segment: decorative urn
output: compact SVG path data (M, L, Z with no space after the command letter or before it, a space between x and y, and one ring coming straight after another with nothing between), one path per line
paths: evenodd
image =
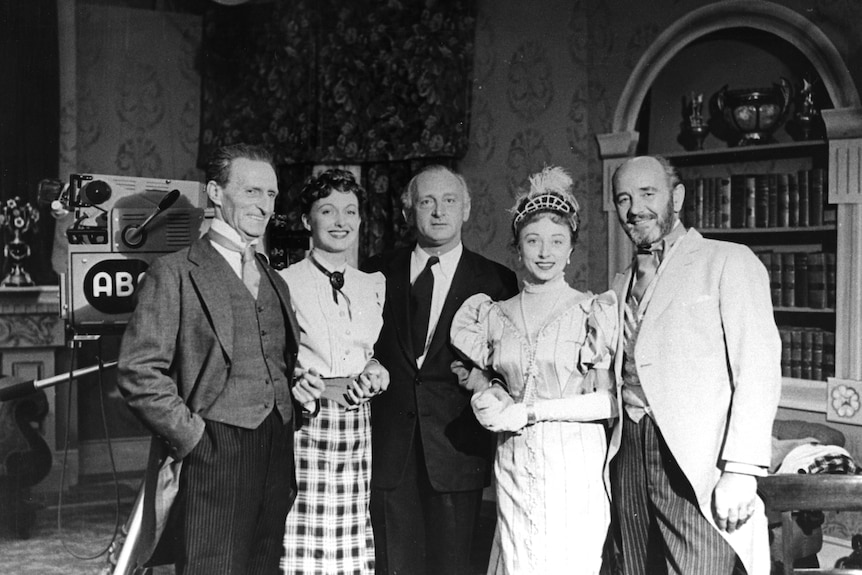
M772 142L771 134L785 121L788 109L792 99L792 87L784 77L770 88L750 88L729 90L727 84L714 95L716 106L728 128L739 137L735 143L740 146Z

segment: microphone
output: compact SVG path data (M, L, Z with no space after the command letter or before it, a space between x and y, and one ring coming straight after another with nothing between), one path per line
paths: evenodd
M136 248L141 246L146 239L145 233L145 229L156 216L162 211L168 208L176 202L180 195L179 189L174 189L163 197L154 212L147 217L141 225L137 226L129 226L125 228L122 233L122 240L129 248Z
M116 366L118 361L112 361L101 364L75 370L39 380L25 380L12 376L8 376L0 375L0 401L6 401L23 397L32 393L36 390L54 386L65 381L70 381L79 377L92 373L101 369L108 369Z

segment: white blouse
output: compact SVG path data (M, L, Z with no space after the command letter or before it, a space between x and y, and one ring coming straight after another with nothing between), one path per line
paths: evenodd
M324 377L339 377L352 376L361 372L373 354L373 347L379 335L383 321L382 317L385 294L385 276L381 273L367 274L348 265L343 269L329 271L343 271L345 284L335 298L328 277L307 258L279 272L288 284L293 305L301 331L297 365L303 369L314 368Z

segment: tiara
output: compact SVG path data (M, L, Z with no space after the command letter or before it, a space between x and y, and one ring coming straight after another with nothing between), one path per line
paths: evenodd
M534 196L527 201L522 208L518 209L512 224L513 228L517 228L518 224L529 214L539 211L549 211L567 214L573 214L573 209L571 204L555 193L546 193L540 195Z
M578 229L579 206L571 191L573 184L571 177L566 170L560 167L546 167L541 171L529 177L530 189L518 197L515 205L511 211L514 215L512 226L513 232L517 233L519 224L530 214L538 212L553 212L566 215L573 232Z

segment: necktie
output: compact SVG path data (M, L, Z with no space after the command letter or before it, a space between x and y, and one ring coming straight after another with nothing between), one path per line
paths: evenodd
M636 278L631 290L632 297L639 303L649 285L655 276L659 263L658 248L652 249L645 247L638 247L636 258Z
M213 230L209 230L207 234L210 240L230 251L236 252L241 254L241 277L243 282L253 297L256 299L260 282L260 272L257 266L255 252L256 254L256 248L255 244L249 244L243 247L221 234Z
M432 267L439 262L439 257L433 256L428 259L425 267L416 279L411 289L411 315L412 343L415 357L419 358L424 354L430 317L430 313L434 282Z
M242 252L242 280L255 300L257 298L260 281L260 272L257 265L256 258L256 249L254 245L248 244Z

